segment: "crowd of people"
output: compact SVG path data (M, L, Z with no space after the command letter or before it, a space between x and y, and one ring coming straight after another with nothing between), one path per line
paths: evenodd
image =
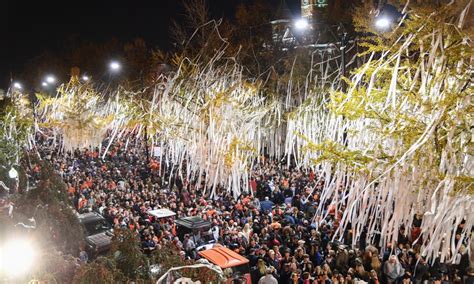
M467 276L469 267L468 249L463 245L455 257L455 263L427 262L420 252L420 244L415 242L419 236L422 216L418 215L413 222L413 228L401 228L397 244L381 250L378 239L366 240L367 231L360 232L360 242L352 243L352 231L350 226L346 228L342 242L331 241L338 227L344 207L337 209L330 201L323 204L324 214L314 217L318 209L324 181L316 172L286 166L277 160L263 159L253 167L250 185L251 192L244 193L236 199L224 188L219 189L216 195L211 197L203 182L199 184L179 175L177 171L149 156L139 142L126 148L123 142L114 143L103 159L98 149L87 149L64 153L47 146L41 149L42 156L50 160L67 185L67 191L71 202L78 212L99 212L116 228L127 228L140 234L144 254L165 246L173 245L180 250L183 258L198 258L197 248L205 242L205 238L196 239L188 235L179 238L172 218L157 219L147 214L148 210L163 208L169 209L176 213L176 217L197 216L212 223L208 234L212 240L233 250L249 259L252 283L422 283L426 280L442 283L461 283L463 277Z

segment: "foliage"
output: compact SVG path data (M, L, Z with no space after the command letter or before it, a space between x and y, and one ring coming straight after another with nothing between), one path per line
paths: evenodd
M126 278L124 274L117 268L115 264L111 259L104 257L99 257L93 261L81 266L76 272L73 279L72 278L72 283L76 284L80 284L97 283L100 279L100 283L127 283Z
M28 155L28 158L33 165L38 166L40 170L37 184L28 191L11 197L15 205L15 217L19 222L33 217L36 221L36 228L33 233L39 239L44 241L45 245L53 247L62 252L77 255L77 250L84 236L81 226L70 205L66 195L66 185L48 162L43 160L39 160L35 155Z
M322 168L328 181L323 192L322 201L337 200L333 188L345 182L348 189L346 209L339 233L350 223L357 232L365 227L374 228L380 217L383 245L397 241L399 226L403 225L409 228L415 214L424 212L423 227L423 253L432 260L440 251L442 259L451 257L451 251L455 251L452 226L469 219L463 233L466 239L471 229L473 213L469 211L474 204L474 168L472 132L474 105L472 98L473 88L470 76L472 72L470 39L463 29L464 18L467 12L466 6L448 5L441 7L411 5L406 8L406 17L399 26L377 38L367 21L356 22L356 27L367 35L360 44L365 49L361 54L369 58L362 66L354 70L348 83L348 91L333 90L329 103L319 107L316 126L300 136L312 142L303 143L303 160L308 162L310 156ZM365 6L359 13L360 19L367 10ZM354 244L358 236L354 234Z
M5 96L0 96L0 164L6 166L9 170L14 164L18 164L20 156L24 146L27 142L28 137L32 133L33 117L29 101L24 95L17 91L13 90Z
M430 176L437 181L443 180L446 175L467 174L463 160L473 142L469 138L473 121L474 104L470 98L473 90L469 73L471 69L470 62L463 59L472 57L472 49L467 43L467 37L455 23L450 23L455 15L460 15L462 11L455 9L454 5L448 5L442 9L435 10L430 6L416 7L409 11L409 16L404 22L403 29L398 29L386 37L386 43L369 41L363 42L368 52L381 52L379 60L371 60L353 72L358 78L350 83L350 93L334 92L331 97L330 110L351 120L367 119L371 121L369 132L377 137L381 144L374 147L380 157L390 157L390 165L406 157L406 153L427 135L433 137L423 142L423 147L419 147L411 155L413 164L429 169L440 169L435 175ZM446 166L439 166L447 155L453 164L461 167L451 172ZM467 179L459 188L470 190L474 193L474 185ZM396 141L398 150L392 151L386 146L385 141ZM425 157L430 157L430 161L426 161Z
M186 261L181 258L179 251L175 246L162 246L159 250L155 250L151 255L150 262L160 266L160 274L156 277L159 278L171 268L183 266L193 264L189 261Z
M61 86L58 90L58 97L51 98L37 94L40 103L38 107L38 112L43 114L42 120L40 126L49 128L59 132L62 136L63 140L63 147L68 150L100 145L105 135L106 127L113 119L113 112L107 108L102 97L90 83L81 83L76 76L73 76L70 82Z
M34 279L39 279L48 283L71 283L72 277L80 267L78 259L73 257L70 255L66 255L58 251L50 247L44 250L40 257L41 257L41 261L38 261L38 264L35 268L36 273L34 275Z
M126 278L130 279L149 279L149 264L147 259L140 248L140 240L136 233L126 229L116 229L114 232L114 236L112 240L112 245L111 254L117 269L121 271Z

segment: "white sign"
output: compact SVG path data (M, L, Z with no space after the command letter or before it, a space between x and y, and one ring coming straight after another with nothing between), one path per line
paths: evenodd
M153 147L153 156L156 157L161 157L161 147L155 146L157 147Z

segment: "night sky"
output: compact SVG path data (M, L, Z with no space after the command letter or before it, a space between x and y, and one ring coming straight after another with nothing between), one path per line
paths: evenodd
M74 36L82 40L103 42L115 38L124 41L131 40L137 37L144 38L149 46L169 50L171 46L169 31L172 20L178 20L182 17L183 11L180 0L95 0L69 1L7 0L5 6L6 15L7 40L3 42L2 61L0 65L0 88L6 88L12 73L13 77L28 64L29 60L45 51L61 51L67 39ZM232 17L238 4L251 2L253 0L208 0L212 17L216 18L225 17ZM294 13L299 13L299 0L287 0L287 4ZM276 6L280 0L267 0ZM5 15L3 11L0 16ZM5 22L5 17L1 20Z

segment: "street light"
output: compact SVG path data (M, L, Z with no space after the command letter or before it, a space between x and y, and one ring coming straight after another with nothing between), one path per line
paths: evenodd
M48 75L45 80L46 80L47 83L52 84L56 82L56 78L54 76L50 75Z
M389 29L392 23L391 19L389 17L385 16L380 16L375 19L375 25L377 29L381 30L385 30Z
M43 87L47 87L48 85L48 83L43 81L42 84Z
M114 72L118 72L119 71L121 67L120 63L116 61L112 61L109 66L110 70Z
M296 20L294 24L295 28L299 30L304 30L308 28L309 26L309 24L307 20L303 18Z
M388 4L386 4L381 7L379 12L376 16L374 20L374 24L376 28L377 29L381 31L386 31L390 30L394 22L398 22L398 21L403 15L395 6Z
M14 82L13 85L14 88L20 90L22 89L22 85L18 82Z
M90 79L87 75L83 75L82 78L83 81L88 81Z

